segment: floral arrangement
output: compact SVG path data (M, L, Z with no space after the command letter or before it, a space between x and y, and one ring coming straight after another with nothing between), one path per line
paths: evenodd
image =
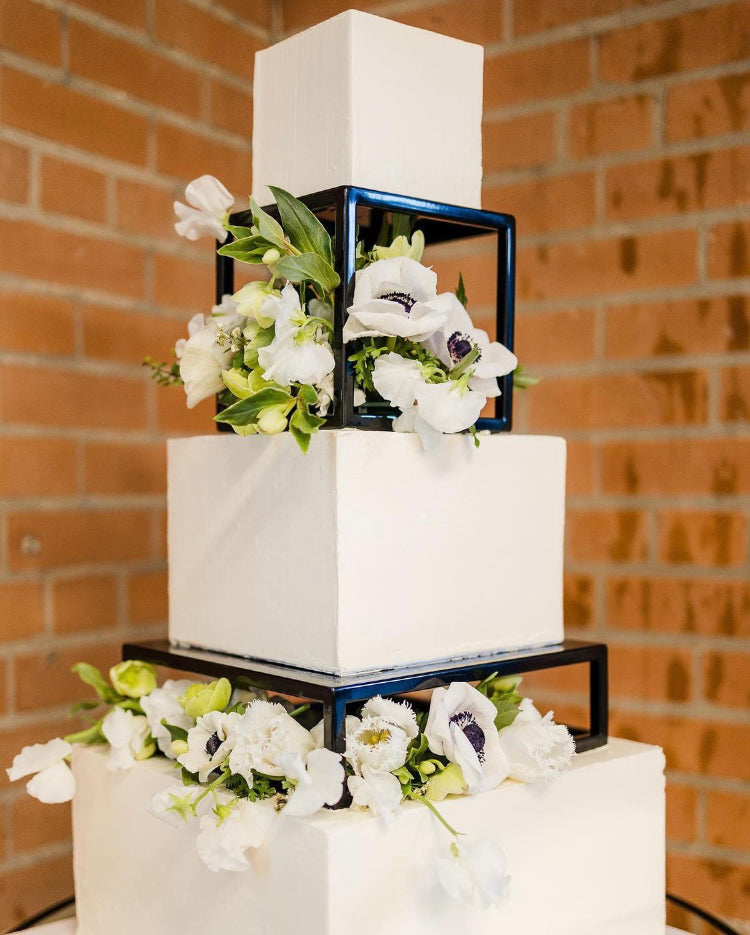
M230 425L239 435L280 433L288 429L305 451L312 435L323 425L332 405L334 357L330 342L333 325L333 294L341 279L333 267L333 244L326 229L304 204L282 189L271 186L281 224L250 199L252 227L237 227L228 222L233 196L212 176L201 176L186 187L187 205L175 201L176 231L191 240L208 235L223 243L218 252L249 264L265 264L268 279L251 281L213 308L210 316L197 315L188 323L189 338L178 340L172 365L145 360L160 383L184 383L189 408L218 392L223 408L215 419ZM352 346L351 361L356 386L354 405L371 400L385 401L401 412L392 424L395 431L417 432L426 448L435 445L445 433L472 431L488 398L499 396L498 377L514 372L515 384L522 387L536 381L521 374L515 354L474 326L466 309L467 301L461 277L456 292L437 293L437 274L421 263L425 244L422 232L398 233L408 219L395 217L388 245L358 243L353 303L348 309L342 338Z
M519 678L490 676L476 687L459 682L434 690L428 707L376 696L347 718L344 756L323 747L323 728L307 704L295 706L281 697L271 700L265 692L234 686L224 677L208 683L168 679L160 688L152 665L127 660L112 667L107 681L95 667L81 662L72 668L98 695L73 707L92 711L90 727L74 734L24 748L7 771L11 781L29 777L26 791L44 803L68 802L75 793L75 778L68 764L75 744L108 744L108 769L127 770L154 756L164 757L173 762L176 781L155 796L148 808L154 815L178 827L192 820L198 821L197 852L210 870L249 871L248 850L262 846L273 821L306 816L348 800L352 809L368 810L385 822L393 820L403 802L413 801L427 807L449 832L448 845L435 870L447 893L481 906L497 905L507 896L509 880L502 849L492 840L464 835L446 823L436 804L449 796L472 795L493 789L506 779L530 783L548 781L569 765L575 747L569 732L518 694Z

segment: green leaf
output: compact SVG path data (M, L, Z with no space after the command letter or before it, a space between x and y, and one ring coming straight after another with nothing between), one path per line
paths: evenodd
M225 385L236 398L243 399L250 397L254 392L249 388L246 374L237 369L231 369L222 371L222 379Z
M259 206L255 200L251 196L250 205L254 222L261 236L280 249L285 249L285 236L284 231L279 223Z
M188 734L186 729L167 723L166 719L162 719L161 723L168 731L170 735L171 741L187 741Z
M184 786L195 785L199 785L200 783L198 773L193 773L189 772L186 768L182 767L181 772L181 780Z
M257 264L262 262L262 259L269 245L263 238L253 235L232 242L224 245L217 250L219 255L232 257L243 262Z
M301 386L298 394L298 398L308 405L314 405L318 400L318 396L313 386L306 384Z
M215 416L215 421L228 423L232 425L243 426L255 422L262 411L267 407L292 402L293 398L284 390L268 387L245 399L240 400Z
M69 743L73 744L77 743L86 744L98 744L107 742L101 730L103 717L89 727L80 731L66 735L64 739Z
M496 699L492 699L497 710L497 714L495 718L495 727L499 730L512 724L518 715L519 711L518 705L511 701L501 698Z
M513 372L513 386L515 389L524 390L539 383L541 378L536 378L526 373L523 365L519 365Z
M106 703L111 704L121 699L121 697L108 683L97 668L85 662L81 662L71 666L71 671L77 674L82 681L93 688L100 699Z
M310 413L305 406L298 405L290 420L290 426L294 426L296 429L309 435L316 433L320 427L324 424L325 419Z
M283 256L276 265L276 272L295 284L305 280L311 280L317 283L327 292L333 291L339 284L340 278L330 263L314 252L305 252L297 256Z
M248 237L253 236L253 232L252 228L240 226L227 225L227 229L236 240L244 239Z
M331 237L316 216L300 201L285 190L273 186L269 186L279 208L283 227L292 244L303 254L309 252L317 254L330 265L333 261Z
M465 290L464 282L461 271L459 274L459 278L458 285L455 291L456 297L461 304L466 308L468 305L468 301L467 296Z
M69 712L70 717L79 711L86 710L91 710L99 706L100 702L98 701L83 700L77 702L72 705Z
M392 219L391 242L401 235L409 239L411 235L413 220L412 216L399 213L394 213Z
M306 453L309 447L311 435L308 433L301 431L294 423L292 418L289 425L289 431L297 442L303 453Z

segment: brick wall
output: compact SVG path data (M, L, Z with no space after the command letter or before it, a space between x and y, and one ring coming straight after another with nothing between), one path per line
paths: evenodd
M747 3L692 0L400 0L359 7L486 45L485 206L518 214L519 234L517 349L530 370L545 380L518 404L517 430L561 433L569 439L568 633L607 640L612 646L614 731L665 745L668 761L670 887L729 917L750 920L750 696L750 598L748 544L750 492L750 331L745 304L750 278L750 24ZM172 235L171 202L189 178L209 170L241 197L249 190L252 54L273 37L302 28L351 5L340 0L0 0L0 221L5 233L0 257L0 685L0 763L23 745L67 729L66 705L80 693L66 671L79 657L109 665L124 637L161 635L165 621L164 438L209 427L208 409L188 414L178 392L158 391L138 366L143 354L165 355L187 316L211 303L211 254ZM43 807L9 786L0 773L0 928L71 890L69 822L64 807ZM559 682L543 689L562 712L578 706L577 686Z

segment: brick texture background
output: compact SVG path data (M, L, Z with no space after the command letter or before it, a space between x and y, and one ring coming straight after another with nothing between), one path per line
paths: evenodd
M703 0L393 0L359 7L485 45L485 206L517 214L519 225L517 348L528 369L544 381L517 403L516 430L563 434L569 441L566 616L569 635L604 639L611 645L614 732L665 746L668 763L668 863L670 888L734 920L750 920L750 536L750 17L747 3ZM68 666L82 657L107 667L124 638L157 636L165 631L166 599L164 441L171 434L211 430L209 406L187 413L180 392L158 390L139 365L144 354L167 357L188 316L212 303L210 247L179 240L173 233L171 203L189 179L206 171L219 175L239 198L249 192L253 53L272 41L349 7L347 0L0 0L0 686L0 764L7 765L19 746L70 730L66 707L80 694ZM72 891L67 808L42 807L0 775L0 929ZM580 684L562 678L535 687L562 715L580 708Z

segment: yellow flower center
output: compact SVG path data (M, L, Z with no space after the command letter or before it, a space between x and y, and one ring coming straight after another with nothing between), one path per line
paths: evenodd
M384 728L380 730L369 729L364 731L361 736L361 739L364 744L374 747L389 740L391 735L389 730Z

